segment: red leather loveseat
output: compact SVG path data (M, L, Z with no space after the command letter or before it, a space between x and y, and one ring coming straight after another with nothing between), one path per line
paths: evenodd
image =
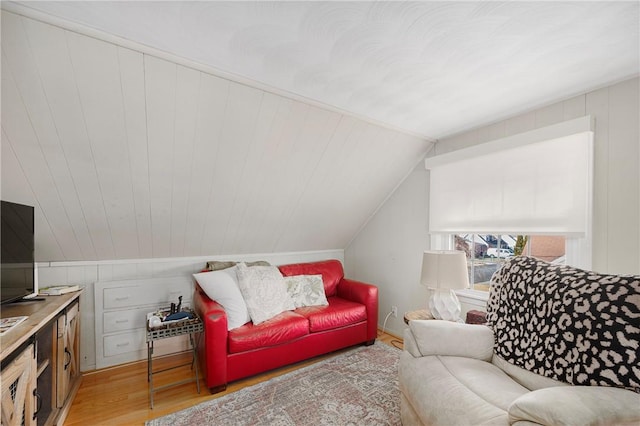
M207 385L212 393L223 391L229 382L350 346L363 343L369 345L374 343L377 333L378 305L378 290L376 286L351 280L345 279L342 264L336 260L278 266L283 276L321 274L329 306L310 306L284 312L256 326L250 322L228 332L226 312L221 305L207 296L197 283L193 300L195 310L204 323L204 334L200 339L198 354Z

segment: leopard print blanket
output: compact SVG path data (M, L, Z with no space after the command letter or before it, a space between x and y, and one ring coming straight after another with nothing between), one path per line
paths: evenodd
M488 323L495 333L495 353L510 363L538 374L574 385L593 385L623 387L640 393L640 276L621 276L600 274L562 265L554 265L529 257L517 257L510 260L492 277L487 310Z

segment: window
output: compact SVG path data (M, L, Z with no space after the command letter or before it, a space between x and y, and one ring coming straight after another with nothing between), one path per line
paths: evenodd
M504 263L508 259L516 255L527 255L554 263L564 264L566 259L565 252L565 237L548 235L533 235L529 236L517 235L463 234L455 234L453 238L452 245L454 249L466 252L469 274L470 289L488 292L491 277Z
M429 232L431 236L431 249L459 249L467 252L473 289L481 289L489 280L492 274L508 257L521 253L547 260L587 269L591 268L592 193L593 183L593 120L587 116L425 159L425 167L430 171L429 214Z

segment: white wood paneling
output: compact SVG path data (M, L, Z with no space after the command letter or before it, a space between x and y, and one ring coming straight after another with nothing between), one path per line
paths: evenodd
M259 225L254 242L254 250L263 245L268 247L267 251L275 251L279 234L280 227L286 220L288 213L292 208L291 191L299 181L299 177L295 172L300 161L304 161L304 150L296 147L305 144L305 140L298 140L308 116L310 107L300 102L286 100L279 111L271 137L268 156L270 160L268 166L263 175L264 180L261 184L259 200L255 207L258 211L256 218ZM327 194L317 194L324 198ZM291 232L295 232L295 228L290 228ZM270 188L278 189L272 192Z
M580 95L566 100L562 102L563 106L563 120L569 120L575 118L581 117L589 113L585 110L585 95Z
M318 160L316 172L304 195L304 221L297 223L306 230L308 236L324 246L330 237L326 233L337 232L331 229L331 221L327 222L327 218L333 218L335 214L333 210L337 207L346 210L348 204L340 205L341 196L335 190L334 180L345 173L343 161L344 151L352 135L352 131L357 121L349 117L341 116L332 134L322 155ZM336 225L341 218L334 221Z
M57 187L49 185L53 180L45 157L40 147L39 142L31 123L30 117L24 106L11 72L2 72L2 79L2 127L4 135L3 143L9 144L16 157L21 169L27 176L30 187L37 199L39 204L47 213L49 223L57 240L69 241L67 245L61 246L64 256L73 259L82 259L82 255L65 210L58 193Z
M108 224L108 229L113 247L115 258L129 258L139 256L135 217L126 133L124 117L121 81L117 47L111 44L69 32L66 32L67 42L87 132L88 141L93 158L98 179L99 188Z
M207 226L211 184L215 168L215 159L218 154L221 130L224 124L223 118L227 104L230 82L207 74L201 74L199 104L196 125L194 146L191 154L192 158L191 175L188 192L187 225L184 236L185 255L196 255L202 253L205 226Z
M273 228L273 243L272 250L279 251L284 247L292 245L294 249L301 249L294 241L300 234L306 232L299 225L298 218L294 219L302 195L306 190L310 179L322 153L328 143L338 121L335 115L318 109L314 107L306 106L295 110L301 114L299 128L289 129L291 133L286 134L286 148L289 153L284 170L278 170L278 184L283 188L271 202L269 214L271 218L276 218ZM330 214L320 219L320 223L325 222L332 216ZM338 241L336 246L345 246ZM327 197L330 195L324 192L323 197ZM285 242L288 237L292 237L289 241ZM291 177L295 178L290 181Z
M171 224L171 256L184 256L184 237L187 223L189 188L191 174L197 115L198 99L201 79L200 72L185 67L179 66L177 70L176 81L176 111L174 135L173 165L172 172L173 178Z
M1 199L28 205L33 205L35 209L35 226L38 231L39 235L35 242L35 250L40 253L49 258L62 258L63 254L61 249L57 242L37 200L12 148L11 142L2 128L2 137L1 166L2 173L12 177L10 183L7 178L2 180Z
M607 233L609 254L608 269L628 274L640 274L639 258L633 254L640 252L640 204L637 199L640 185L640 167L638 163L640 147L640 126L638 122L640 115L640 97L639 79L636 78L613 86L609 89L609 130L608 161L613 167L608 168L608 201L609 205Z
M609 157L608 153L609 147L609 89L605 88L589 93L586 97L587 109L592 116L596 117L594 135L594 179L593 186L594 190L593 197L593 235L592 239L593 249L593 269L601 271L607 270L609 261L608 238L608 214L609 208L608 193Z
M385 328L396 335L401 336L405 325L402 319L402 313L410 310L421 309L426 306L427 294L426 288L419 284L422 256L422 252L429 248L426 222L428 205L428 173L420 163L402 184L376 213L345 251L346 275L350 277L377 285L379 289L379 325L381 326L386 314L391 310L391 306L397 306L399 313L397 318L390 317Z
M84 114L79 95L67 42L67 33L62 29L25 18L19 18L23 25L27 39L37 67L67 163L74 182L74 188L79 199L92 243L98 258L113 258L115 255L95 165L95 159L89 142ZM67 246L73 244L71 239L57 237L58 243L66 253ZM92 258L92 253L83 253L80 257L64 255L66 260ZM49 212L47 207L41 204L45 215L50 217L58 215ZM57 183L51 180L47 185L49 191ZM2 13L2 19L8 19L12 14ZM39 253L35 252L37 260L45 260L38 257Z
M21 21L14 16L10 16L3 23L3 53L7 55L3 62L6 66L5 71L14 77L32 125L63 204L81 251L81 260L86 255L90 257L95 256L95 251L89 235L88 230L82 209L58 134L40 76L23 29ZM7 69L11 63L11 70Z
M262 98L264 92L234 83L230 85L226 108L223 120L224 124L220 134L220 145L213 164L214 172L209 188L208 218L204 228L202 248L203 252L221 253L227 231L233 204L236 197L243 194L238 194L238 187L247 158Z
M563 107L562 103L555 103L555 104L545 107L535 111L535 128L543 127L554 124L562 120L563 114Z
M144 59L145 69L145 90L147 110L148 160L150 187L150 203L152 234L152 257L169 257L171 253L171 222L173 183L172 174L173 166L176 87L177 65L169 62L145 55Z
M223 250L230 253L242 251L243 247L251 246L253 242L255 229L243 226L247 223L256 223L264 213L263 197L263 187L273 175L269 170L276 163L273 159L279 140L274 135L274 127L277 127L281 109L285 105L291 105L287 100L279 96L265 93L261 102L261 106L252 140L252 145L246 156L246 162L243 169L243 178L239 184L232 208L228 229L225 239Z
M37 232L36 259L46 261L158 258L214 254L319 250L345 246L430 146L430 142L321 107L209 74L200 67L188 66L16 14L4 11L2 15L2 112L3 144L8 143L42 217L36 220L47 224L53 240L46 240ZM3 171L3 188L15 193L24 190Z
M135 220L139 253L138 257L147 258L152 256L152 236L150 206L150 192L148 160L146 114L146 105L144 79L144 68L143 55L137 52L118 47L118 60L121 74L122 100L126 132L126 145L129 153L131 184L131 188L135 209Z
M510 119L505 120L506 130L507 137L509 136L529 131L534 129L536 125L536 119L535 113L531 112L526 114L520 115Z
M277 247L294 247L298 249L304 246L304 240L307 236L306 229L313 229L324 224L332 215L315 215L316 212L326 211L327 206L318 205L316 195L328 189L322 187L322 181L328 174L341 172L325 161L327 151L330 146L334 135L340 123L340 116L332 113L325 114L314 114L309 117L320 117L315 123L305 128L305 133L299 140L307 145L302 147L307 156L289 165L290 169L297 178L297 187L293 189L291 194L286 195L285 202L289 209L279 225ZM343 242L338 242L339 246L344 246ZM330 197L327 193L324 197ZM286 232L290 229L294 232Z

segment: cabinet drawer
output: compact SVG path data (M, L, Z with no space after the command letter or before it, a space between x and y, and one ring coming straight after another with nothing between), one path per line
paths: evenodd
M139 308L123 311L111 311L103 313L103 322L104 334L109 333L128 330L145 327L146 319L146 313L153 310L150 308Z
M126 353L139 351L144 348L146 348L146 334L144 330L139 330L130 332L107 336L104 337L104 356L107 357L118 355Z
M114 309L132 307L144 305L156 305L165 304L169 302L177 303L179 296L183 296L183 300L190 299L193 291L192 283L181 283L177 282L175 286L158 286L157 288L147 285L137 285L122 287L104 288L104 309Z

